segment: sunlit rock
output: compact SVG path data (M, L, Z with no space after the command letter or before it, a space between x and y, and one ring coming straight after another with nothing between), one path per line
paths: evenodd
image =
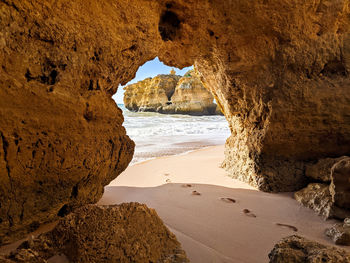
M212 95L203 85L193 70L190 70L182 77L176 75L171 73L170 75L159 75L153 78L149 78L124 87L125 91L124 96L124 103L126 108L133 111L150 111L168 114L210 115L223 114L216 108L218 107L213 101L214 99Z
M0 243L7 243L38 227L41 223L51 221L77 207L97 201L101 197L104 187L126 168L132 157L134 145L125 132L122 113L111 98L120 84L124 85L133 79L139 66L156 57L168 65L180 68L194 65L202 82L210 90L228 122L232 134L226 144L224 168L232 175L264 191L294 191L306 186L305 166L320 159L349 154L350 150L350 78L350 30L348 1L248 1L244 0L226 1L213 0L205 2L176 0L167 2L142 0L128 1L63 0L54 2L50 1L7 0L0 2L0 212ZM168 99L165 93L156 96Z

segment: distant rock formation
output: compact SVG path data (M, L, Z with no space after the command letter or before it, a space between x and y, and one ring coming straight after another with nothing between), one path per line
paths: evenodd
M126 108L132 111L148 111L169 114L209 115L223 115L217 104L213 103L214 98L210 92L205 88L193 69L189 71L183 76L175 75L175 70L172 70L169 75L158 75L153 78L149 78L130 85L125 86L124 103Z

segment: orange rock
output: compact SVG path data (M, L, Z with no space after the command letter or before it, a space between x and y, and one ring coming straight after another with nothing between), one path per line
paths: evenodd
M350 153L350 80L348 76L350 69L349 1L245 1L192 1L174 0L170 2L141 0L127 1L64 0L54 2L50 1L8 0L0 2L0 234L0 243L6 243L37 227L41 223L53 220L76 207L97 201L103 193L103 187L125 169L132 157L134 145L124 132L122 114L111 97L116 91L119 84L124 85L134 77L139 66L156 57L168 65L181 68L194 64L202 81L211 92L228 120L232 135L227 141L224 166L233 176L265 191L296 191L306 184L304 169L309 162L328 157L338 157Z

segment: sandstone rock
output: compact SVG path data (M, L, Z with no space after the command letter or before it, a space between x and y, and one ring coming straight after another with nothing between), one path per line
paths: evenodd
M347 157L345 156L337 158L327 158L318 160L316 164L310 164L306 166L306 170L305 175L308 177L312 178L312 179L324 182L331 182L331 178L332 168L334 164L343 159Z
M295 199L303 205L316 211L320 215L326 218L334 217L342 219L350 215L349 205L350 193L350 158L345 156L337 158L328 158L319 160L316 164L311 164L306 167L306 175L314 180L322 181L326 184L310 184L305 188L295 193Z
M313 241L310 241L302 237L295 235L282 239L279 243L277 243L269 254L270 263L316 263L327 262L342 263L346 263L350 262L350 254L344 250L333 247L323 245Z
M305 188L301 190L294 193L294 197L298 202L304 206L314 210L318 214L325 218L325 219L330 218L334 218L343 219L350 216L350 211L337 206L332 200L332 196L330 192L329 185L316 183L311 183Z
M341 223L333 225L333 226L325 231L326 236L327 236L332 239L335 244L340 245L350 246L350 221L348 218L344 220L344 223Z
M339 207L347 209L350 209L350 157L348 157L341 160L335 164L332 168L332 172L330 190L330 194L331 192L333 202Z
M210 92L204 87L199 78L195 74L194 70L191 70L182 77L176 76L174 72L169 75L159 75L152 79L150 78L138 82L124 87L125 91L124 96L124 103L126 108L133 111L153 111L168 114L179 114L202 115L206 115L223 114L217 109L217 105L213 101L214 99Z
M56 227L50 232L43 234L36 238L31 242L26 241L20 245L18 249L5 258L10 262L44 262L56 255L62 254L66 256L70 262L164 262L168 263L173 262L189 262L185 254L176 238L165 226L154 210L148 208L144 205L136 203L126 203L121 205L109 206L103 206L89 205L78 209L60 221Z
M305 188L295 193L295 199L300 203L316 211L320 215L326 218L331 218L333 217L343 219L350 215L350 158L345 156L338 158L328 158L320 160L315 164L307 167L306 171L306 175L316 180L320 180L326 182L332 182L329 184L317 184L319 183L310 184Z
M232 134L226 145L224 166L234 178L239 178L265 191L293 191L305 186L304 168L309 162L328 157L347 155L350 151L349 93L350 43L348 0L302 1L289 0L249 1L244 0L228 1L213 0L204 2L175 0L169 2L141 0L129 1L95 0L51 1L7 0L0 2L0 194L0 238L4 243L46 221L55 219L72 208L96 201L102 195L103 187L126 167L132 156L133 143L128 138L122 125L123 115L111 98L120 84L124 85L133 78L139 66L156 57L168 65L181 68L194 64L202 81L211 92L228 120Z
M194 70L190 70L179 80L175 88L174 94L171 98L171 104L163 107L162 111L167 112L183 114L200 115L212 115L217 114L216 110L217 106L213 101L214 99L212 95L203 85L200 80L197 76Z
M301 190L294 193L294 197L298 202L304 206L314 210L318 214L324 217L324 218L328 218L332 216L332 207L333 205L332 198L329 191L329 186L325 184L313 183Z
M171 74L167 75L162 74L157 76L153 78L148 78L144 80L138 82L124 87L125 92L124 95L124 103L126 108L133 111L157 111L157 109L162 107L168 103L170 103L171 97L174 93L174 89L177 83L181 76Z

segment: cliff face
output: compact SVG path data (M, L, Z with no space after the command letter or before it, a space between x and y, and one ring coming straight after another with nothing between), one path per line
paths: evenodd
M222 114L213 101L214 99L212 95L203 85L198 77L192 69L182 77L171 74L169 75L159 75L152 79L150 78L138 82L124 87L125 91L124 96L124 103L126 108L133 111L151 111L169 114L211 115Z
M226 144L225 168L235 177L245 181L265 191L293 191L305 185L304 165L325 158L350 154L350 82L349 77L350 65L349 0L331 1L274 0L258 1L235 0L231 1L190 1L174 0L170 2L142 0L128 1L100 0L47 1L31 0L2 0L0 4L0 214L0 241L6 242L25 232L36 228L40 223L51 220L77 206L95 201L101 196L104 186L124 169L132 158L133 145L122 126L122 113L111 98L120 83L124 85L133 78L139 66L156 57L168 65L180 68L194 64L202 81L211 91L229 123L232 134Z
M133 111L156 111L160 109L169 102L174 92L174 89L178 81L182 77L174 75L159 75L153 78L148 78L144 80L138 82L124 87L125 91L124 96L124 103L126 108Z

